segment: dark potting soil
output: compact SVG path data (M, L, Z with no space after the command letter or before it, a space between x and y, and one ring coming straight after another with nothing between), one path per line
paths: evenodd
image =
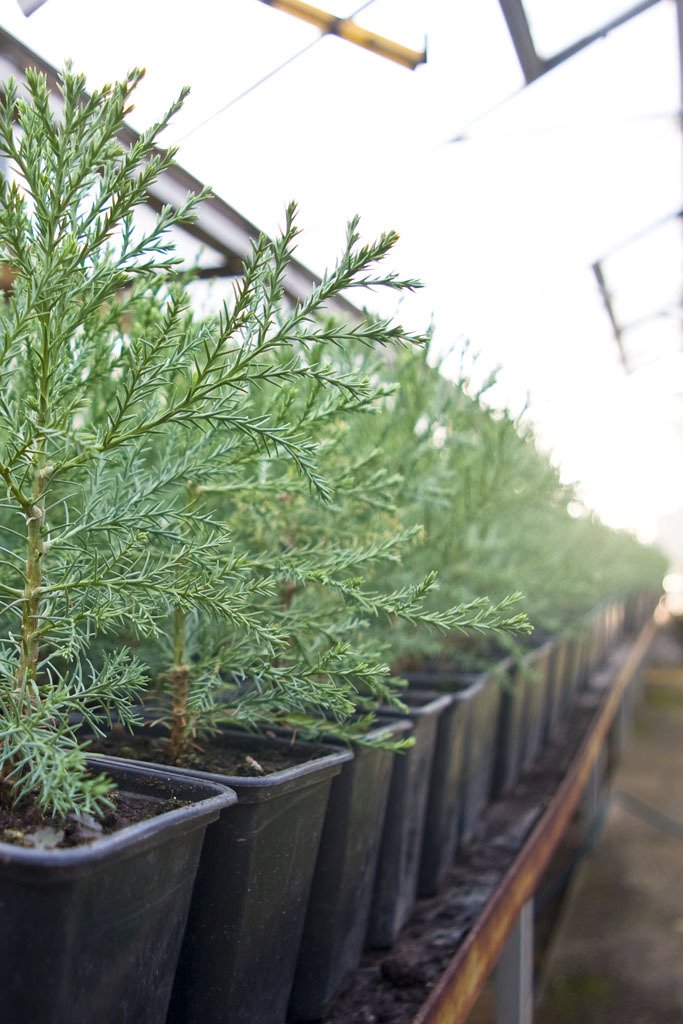
M16 806L6 806L0 801L0 842L30 848L43 850L64 849L87 845L104 836L186 805L182 801L166 798L151 798L116 790L110 797L113 807L104 811L98 818L85 814L70 814L64 819L55 819L44 814L36 806L25 802Z
M230 744L230 738L196 741L187 756L183 757L178 766L227 776L248 777L261 777L305 763L330 752L318 747L310 747L292 742L285 746L270 745L261 737L249 737L252 741L247 748ZM167 737L141 734L132 735L121 729L112 732L108 737L93 742L88 749L95 753L134 759L164 765L172 765Z
M583 694L566 719L562 735L546 749L531 770L525 774L513 794L492 805L487 812L481 836L458 856L458 860L446 878L440 895L418 901L416 910L391 951L366 953L359 969L324 1019L324 1024L410 1024L453 957L511 865L560 784L600 703L600 692Z
M510 651L495 640L496 639L464 638L457 643L446 648L438 655L424 657L406 656L392 663L392 671L394 675L433 674L435 678L444 675L462 674L485 671L509 657ZM535 646L533 639L525 636L516 638L516 642L524 646Z

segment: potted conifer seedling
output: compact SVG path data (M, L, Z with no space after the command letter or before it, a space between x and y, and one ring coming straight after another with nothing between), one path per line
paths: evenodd
M315 716L325 719L324 731L350 737L353 714L397 697L378 645L364 641L368 618L382 614L449 628L468 625L471 608L426 609L425 598L434 585L434 573L389 593L364 584L369 565L395 558L415 529L397 531L389 503L389 521L368 537L345 512L364 473L356 453L337 462L324 426L333 423L343 434L346 424L391 396L375 376L336 357L347 347L420 343L399 327L370 316L355 324L320 319L326 303L340 291L357 286L412 287L376 267L396 240L391 232L369 246L361 244L353 221L339 262L305 300L287 309L282 285L296 233L291 209L282 234L274 240L260 238L220 316L194 317L181 287L158 287L158 279L130 297L124 311L110 312L123 340L102 346L107 369L91 380L91 402L82 429L140 459L116 477L117 499L149 517L143 540L152 566L172 567L180 557L195 558L206 596L203 607L182 597L170 611L167 601L154 612L167 613L164 646L135 627L129 640L155 670L166 698L148 714L158 723L131 739L114 734L99 750L171 766L190 777L230 780L239 792L240 805L212 831L206 842L171 1012L171 1019L272 1021L283 1018L330 780L350 753L307 747L291 750L286 742L227 732L226 724L249 726L294 723L310 726ZM90 656L98 664L111 642L94 637ZM272 513L274 506L288 511L288 526ZM267 747L275 745L276 764L269 764ZM391 491L390 479L371 486ZM94 537L93 557L102 558Z
M108 378L117 408L124 409L128 394L111 379L112 357L121 340L111 328L116 318L152 276L169 268L161 239L177 215L165 210L148 233L133 235L131 218L151 179L173 157L155 155L153 145L164 119L127 152L116 140L138 72L121 84L86 97L81 77L65 73L56 113L43 76L27 70L27 98L19 98L15 83L6 81L0 108L0 150L14 177L0 176L0 262L11 269L11 289L0 304L0 442L2 591L0 677L0 967L4 1017L15 1022L164 1022L205 827L236 798L223 788L129 766L92 763L79 733L81 721L97 732L116 719L132 724L145 682L144 667L121 645L95 665L88 656L93 636L122 626L150 636L161 630L173 606L221 605L225 592L218 581L205 582L195 539L176 545L173 558L162 563L147 547L148 534L172 526L119 493L116 482L123 473L144 477L144 440L122 430L94 434L84 427L97 379ZM191 216L193 198L177 216Z
M360 245L352 223L342 257L311 297L290 311L282 307L282 284L295 232L290 217L281 238L258 240L231 302L216 320L194 320L177 292L164 298L166 313L159 318L146 307L128 325L128 343L119 356L114 379L124 388L136 371L136 350L149 342L150 321L161 320L165 340L181 334L185 348L169 347L166 363L152 367L159 410L129 400L123 418L105 397L95 403L93 430L110 430L113 421L134 434L141 416L166 419L177 407L195 429L168 431L163 445L147 449L154 498L175 506L179 537L222 528L229 551L205 551L204 561L233 588L233 606L218 618L177 607L169 618L167 647L145 652L158 669L166 698L151 714L157 726L132 740L113 735L104 751L172 765L189 774L229 782L238 790L239 807L207 838L171 1012L171 1020L275 1021L284 1017L330 780L350 755L231 732L225 725L297 724L312 733L314 716L325 719L317 731L348 739L364 729L349 716L391 699L394 686L375 646L362 642L368 615L396 616L445 628L468 625L472 609L425 610L425 597L434 584L434 575L390 593L369 589L362 580L370 565L393 558L415 530L396 532L390 504L384 529L359 538L357 519L349 527L348 510L372 499L360 489L361 463L330 456L323 427L361 415L388 396L363 369L353 369L332 356L346 344L376 345L415 341L398 328L372 318L357 325L321 323L316 316L333 294L357 284L405 285L372 269L394 243L392 234L369 246ZM173 550L173 533L156 533L147 543L160 556ZM371 484L375 494L392 488L382 474ZM199 404L188 414L188 395L195 393ZM137 486L128 475L120 490Z
M322 363L321 338L338 338L333 361L347 381L381 380L372 404L360 404L359 395L332 403L315 380L278 398L261 390L258 408L262 414L281 402L292 422L304 425L308 416L316 430L318 462L332 494L322 503L294 466L273 460L248 484L237 478L202 482L200 493L229 522L240 542L276 569L278 582L274 609L294 643L279 671L295 685L299 674L314 668L321 652L329 651L329 637L347 637L357 653L362 636L369 655L365 666L345 652L346 666L328 661L327 669L339 695L345 692L357 707L374 708L379 700L392 702L391 682L380 665L370 671L381 645L367 641L375 617L399 618L446 630L517 628L521 619L484 601L449 609L445 599L429 611L424 603L435 582L430 573L417 586L408 579L397 592L374 591L360 577L392 564L416 535L418 526L403 527L395 499L401 480L386 468L386 453L381 447L368 447L364 439L374 417L394 398L395 385L385 363L372 348L359 344L376 326L355 327L327 322L310 333L307 357L319 370L329 365L329 354ZM382 821L382 790L391 761L364 745L353 764L347 764L332 782L331 797L316 868L290 1011L298 1016L318 1013L360 956ZM414 894L427 789L435 720L420 730L420 743L394 765L391 803L383 845L382 870L392 877L392 933L410 908ZM318 734L335 733L349 739L363 735L363 722L341 724L328 721L318 726ZM292 721L291 696L288 705L273 703L267 714ZM224 660L234 659L234 642L226 642ZM297 724L311 734L312 724L299 714ZM235 712L242 717L249 708L248 698ZM263 714L266 709L262 678L259 697ZM389 861L401 862L402 870L396 874ZM443 697L439 706L443 711L451 698ZM399 877L405 883L399 900Z

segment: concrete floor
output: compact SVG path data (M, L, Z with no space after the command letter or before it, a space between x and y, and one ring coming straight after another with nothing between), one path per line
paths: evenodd
M548 955L534 1024L683 1024L683 629L671 626L663 630L653 646L644 698L638 710L633 735L625 757L612 782L612 798L604 830L596 848L579 870ZM643 803L635 804L627 798L634 797Z

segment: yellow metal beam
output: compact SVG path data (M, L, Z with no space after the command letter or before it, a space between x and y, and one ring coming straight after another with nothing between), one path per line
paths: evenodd
M266 4L309 23L320 29L325 34L335 35L360 47L407 68L413 70L420 64L426 62L426 51L418 52L360 27L352 19L336 17L301 0L260 0Z

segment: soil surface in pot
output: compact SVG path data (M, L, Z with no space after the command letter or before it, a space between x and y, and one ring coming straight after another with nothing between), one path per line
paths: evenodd
M324 1024L410 1024L478 918L562 780L598 707L601 694L585 693L563 721L562 733L522 778L515 791L508 797L492 805L487 812L482 835L462 853L446 878L440 895L418 901L415 912L391 951L366 953L359 969L324 1019Z
M253 741L248 748L230 744L229 738L224 736L220 739L196 740L187 755L179 762L178 766L227 776L248 777L260 777L293 767L328 754L330 750L290 742L287 747L271 745L261 736L245 735ZM162 765L173 765L169 755L169 742L166 736L138 734L133 735L122 729L115 729L108 737L93 742L88 749L93 752L119 757L135 759Z
M479 637L459 638L457 644L446 645L440 653L429 656L405 656L391 664L392 674L399 676L404 674L425 673L439 675L444 673L451 674L485 671L510 655L510 649L491 638L484 640ZM535 645L532 639L526 636L516 636L515 641L521 646Z
M182 801L166 798L150 798L115 790L110 797L113 807L107 810L97 819L88 814L72 814L63 820L57 820L44 814L34 805L24 802L16 806L4 802L0 790L0 842L39 850L64 849L87 845L103 836L186 805Z

